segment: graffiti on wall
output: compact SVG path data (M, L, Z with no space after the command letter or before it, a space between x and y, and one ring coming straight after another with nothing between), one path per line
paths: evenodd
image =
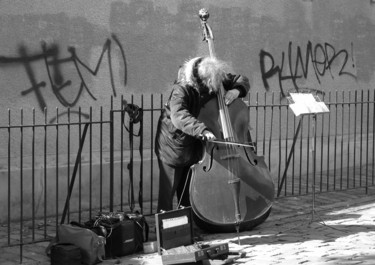
M301 88L298 83L298 80L307 79L309 74L311 71L320 85L321 81L321 78L328 74L333 78L346 75L356 80L356 76L353 72L355 68L353 53L353 48L351 54L345 49L336 50L334 46L327 42L323 44L319 43L314 45L309 41L308 41L305 54L303 54L301 47L297 45L295 58L293 60L293 43L289 42L287 54L283 51L281 55L281 60L280 64L276 64L273 55L265 50L261 50L259 55L260 63L260 69L263 83L266 90L270 90L270 86L268 80L276 75L277 75L279 86L282 94L285 98L285 91L283 87L283 81L291 81L295 90L297 91ZM270 66L267 67L267 62L270 62ZM312 64L312 69L308 67Z
M22 66L25 70L30 86L21 92L21 96L29 96L34 95L38 103L39 109L44 110L47 106L46 100L43 94L43 89L48 88L47 83L49 82L50 87L57 100L65 107L74 107L82 96L82 92L85 90L92 100L97 100L96 96L92 92L88 85L81 68L85 69L88 74L96 77L102 65L103 57L107 55L108 64L112 94L116 97L117 93L114 79L112 61L112 43L114 42L120 52L124 70L123 77L124 75L123 83L125 87L127 83L127 73L126 58L124 50L116 35L112 35L111 38L106 39L99 57L94 68L90 68L78 55L74 47L68 47L67 50L71 56L61 57L59 47L55 44L49 45L45 42L41 42L41 52L33 54L29 53L25 45L20 45L18 49L18 56L14 57L0 56L0 67L4 67L17 65ZM78 88L73 90L75 94L70 101L62 92L73 85L71 79L67 79L62 69L62 65L68 65L72 67L79 78L79 83ZM49 80L39 80L35 70L31 64L41 61L45 68L45 72Z

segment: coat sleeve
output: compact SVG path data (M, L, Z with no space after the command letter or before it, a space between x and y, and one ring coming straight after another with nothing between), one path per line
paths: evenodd
M173 125L184 133L192 136L197 137L201 136L203 131L207 129L204 123L198 120L192 113L191 109L193 104L188 100L192 100L185 88L179 86L175 86L172 93L170 100L170 108L171 112L170 117ZM198 102L195 103L198 104Z
M245 97L249 91L250 89L250 85L249 80L246 76L240 75L234 75L229 73L229 74L226 75L226 78L224 82L223 81L224 89L227 90L238 89L240 92L239 97Z

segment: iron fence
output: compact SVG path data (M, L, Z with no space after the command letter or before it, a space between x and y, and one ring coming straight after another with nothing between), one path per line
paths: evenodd
M128 98L112 99L109 105L104 107L61 111L56 108L55 113L21 110L17 113L8 110L7 121L0 126L0 182L0 209L4 214L0 217L1 229L0 247L19 245L21 258L24 244L50 240L54 235L59 223L73 220L81 222L89 219L99 211L140 211L145 215L155 214L155 200L158 190L158 168L154 153L154 138L158 118L164 103L164 95L141 95ZM373 90L358 90L346 92L329 92L320 96L329 108L329 113L319 115L295 116L283 95L278 93L253 93L246 99L249 109L250 120L249 131L258 156L264 156L274 181L276 197L303 195L312 191L325 192L374 186L374 146L375 95Z

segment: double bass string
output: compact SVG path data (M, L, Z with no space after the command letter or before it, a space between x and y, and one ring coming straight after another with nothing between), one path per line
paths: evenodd
M227 155L226 160L227 158L228 174L228 183L231 187L233 194L234 201L235 207L235 216L237 224L237 232L239 229L239 225L241 221L241 216L239 204L240 180L237 176L237 172L239 172L239 168L238 159L239 154L236 151L234 145L225 145ZM221 120L224 139L226 141L235 141L234 133L229 114L228 108L225 103L224 96L224 90L222 82L219 88L217 97L219 106Z
M237 176L237 172L239 172L238 153L235 152L234 146L230 145L225 145L227 156L228 174L229 172L228 184L233 192L233 196L235 212L236 225L235 226L237 232L238 238L238 244L241 245L239 234L239 230L241 221L241 214L239 202L240 180ZM225 141L235 141L234 133L229 114L228 108L224 101L224 90L222 82L217 95L221 118L222 122L222 126L224 138Z

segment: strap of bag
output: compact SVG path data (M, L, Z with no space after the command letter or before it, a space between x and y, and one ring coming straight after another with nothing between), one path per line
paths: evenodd
M136 223L142 227L142 229L144 236L144 242L147 242L148 241L149 233L149 226L144 216L141 217L141 223L142 221L141 225L139 222L135 221Z
M127 214L127 218L134 221L142 230L144 237L144 242L147 242L149 237L149 225L146 219L139 211L135 211L134 213L131 213L136 215L136 217L129 217Z
M139 131L138 135L140 136L139 139L139 152L141 160L142 163L143 162L143 111L141 111L139 115L140 115L140 120ZM140 164L140 177L139 186L138 201L141 211L143 211L143 169L142 164L141 162Z
M144 226L145 238L145 242L147 242L149 237L149 226L144 216L143 217Z
M124 126L128 132L129 138L129 146L131 151L130 154L130 159L129 163L127 167L129 171L129 190L128 194L130 210L133 212L135 207L134 192L134 187L133 164L134 164L133 157L133 152L134 148L133 137L136 136L141 136L143 133L143 109L138 106L134 104L129 104L125 101L122 102L124 107L123 112L123 121ZM139 190L138 199L141 210L143 207L143 192L142 194L143 186L143 169L141 163L140 168L140 175ZM143 139L144 138L140 137L140 141L139 150L141 159L143 159ZM124 113L126 112L129 116L129 127L125 127L125 117ZM134 134L134 124L138 124L136 123L140 123L138 134Z
M133 149L134 151L133 142L133 124L130 120L129 125L129 130L130 130L128 134L129 135L130 155L130 160L128 165L129 175L129 190L128 192L129 204L131 212L133 212L134 208L134 203L135 205L134 199L134 195L133 176Z
M50 257L51 254L51 250L53 246L57 245L58 241L57 243L57 237L54 237L50 242L47 247L46 246L45 252L48 257Z

